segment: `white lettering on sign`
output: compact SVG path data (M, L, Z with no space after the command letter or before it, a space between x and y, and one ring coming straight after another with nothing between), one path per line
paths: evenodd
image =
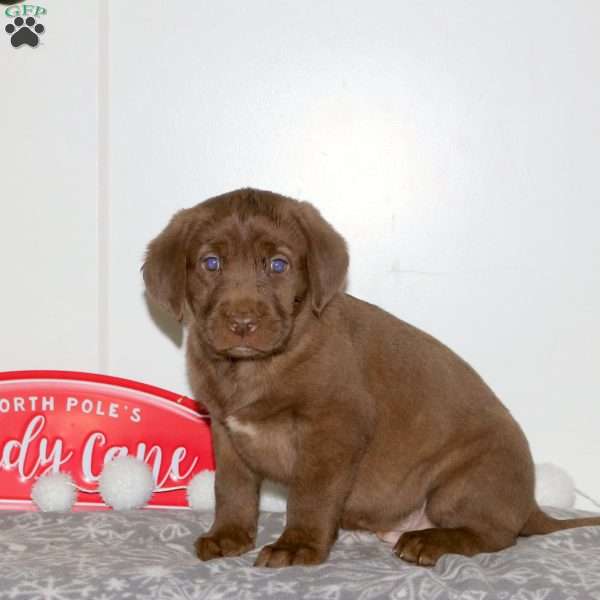
M115 402L108 402L102 399L95 399L85 398L81 399L73 396L68 396L65 403L65 409L68 413L77 411L87 415L103 416L107 416L114 419L120 418L120 405ZM129 418L133 422L137 423L141 421L141 409L134 408Z
M6 469L17 468L21 479L27 480L38 474L42 474L51 470L58 473L61 466L70 460L73 455L72 450L63 456L63 442L59 439L54 440L53 445L49 446L50 442L47 438L40 435L46 424L46 419L44 415L37 415L30 420L21 439L10 439L6 441L1 449L0 467ZM32 457L37 460L31 465ZM27 473L26 469L27 465L31 466ZM44 466L48 467L42 470Z
M146 442L139 442L136 447L134 455L148 464L152 471L155 484L155 491L160 492L168 480L177 481L187 478L194 470L198 462L198 457L193 457L186 469L184 465L188 453L186 448L182 446L175 448L170 458L164 459L163 450L160 446L154 445L148 449ZM82 471L85 481L89 483L97 482L100 477L100 472L93 472L92 465L105 464L119 456L124 456L129 454L127 447L119 445L107 446L107 439L104 433L94 431L85 442L82 454ZM167 469L163 468L168 464Z
M38 411L51 412L55 411L55 400L53 396L29 396L25 397L17 396L10 398L0 398L0 414L6 414L10 412L34 412Z

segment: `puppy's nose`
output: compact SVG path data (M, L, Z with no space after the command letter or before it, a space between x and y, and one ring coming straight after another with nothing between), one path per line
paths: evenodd
M251 333L255 331L257 327L257 322L255 318L246 316L242 316L232 315L229 320L229 329L236 334L243 337L245 335Z

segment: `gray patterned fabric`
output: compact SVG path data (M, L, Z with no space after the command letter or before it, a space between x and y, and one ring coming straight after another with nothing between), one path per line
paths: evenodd
M389 546L366 533L342 532L327 563L317 567L295 567L278 570L252 568L258 550L238 558L229 558L202 563L194 557L193 543L198 534L210 526L212 514L187 511L149 511L95 512L65 514L0 512L0 598L21 600L212 599L230 598L247 600L299 598L333 600L384 598L388 599L535 600L600 600L600 528L586 528L520 540L516 546L499 553L468 558L451 555L443 557L435 568L421 568L408 565L394 557ZM284 515L279 513L263 513L260 520L259 545L274 541L283 527ZM566 516L571 513L553 511L557 516Z

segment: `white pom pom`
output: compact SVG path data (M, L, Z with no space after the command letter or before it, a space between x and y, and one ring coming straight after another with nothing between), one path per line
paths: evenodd
M265 480L262 485L261 489L260 502L259 507L261 511L282 512L286 512L287 506L287 491L285 487L269 480Z
M104 465L99 481L99 491L105 503L116 510L128 510L143 507L149 500L153 493L154 483L150 467L144 461L132 456L121 456Z
M65 473L49 473L39 478L35 483L32 488L31 496L33 501L41 511L46 512L54 511L61 512L67 512L71 510L76 500L77 491L71 476Z
M215 506L214 481L214 471L204 470L194 476L187 486L187 497L189 506L194 510L199 511L203 511L214 510Z
M537 503L541 506L548 506L567 509L573 507L575 503L575 485L573 479L566 471L555 465L548 463L536 465L536 475L535 496Z
M187 490L187 495L188 503L193 510L202 511L214 511L215 507L214 480L215 475L214 471L205 470L194 476L188 485ZM262 511L281 512L286 512L287 502L287 495L286 488L271 481L265 480L262 485L260 497L259 509Z

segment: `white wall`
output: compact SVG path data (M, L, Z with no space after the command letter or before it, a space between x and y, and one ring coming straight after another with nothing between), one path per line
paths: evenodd
M0 291L0 370L31 368L96 369L98 362L98 279L97 210L98 190L97 165L98 115L98 18L96 2L70 2L66 0L53 0L44 4L48 13L37 18L46 30L36 48L25 46L13 48L4 27L13 20L4 15L6 6L0 5L0 72L2 81L0 99L0 270L2 276Z
M126 6L113 1L99 41L100 141L88 134L84 150L68 139L58 152L88 164L86 156L96 148L100 162L100 193L92 172L76 176L90 188L84 202L98 202L100 239L92 219L82 224L74 256L40 265L29 247L22 260L37 276L60 282L46 287L54 298L64 298L70 269L74 264L73 282L94 276L94 269L84 270L86 249L99 248L100 282L89 297L73 297L64 311L81 316L82 328L65 334L64 341L88 338L97 344L93 354L72 356L65 348L41 344L34 365L24 338L63 330L70 321L61 313L38 332L27 319L33 305L12 296L3 300L10 341L9 366L69 365L102 370L186 392L180 330L160 313L150 316L138 273L145 245L175 210L237 186L255 185L313 201L349 240L352 256L350 291L433 333L473 363L522 423L538 462L552 461L570 470L581 488L600 498L599 458L600 376L600 181L598 177L600 146L600 4L592 0L559 3L543 0L495 2L357 2L180 1L175 11L167 1L149 0ZM63 197L81 210L81 195L32 175L16 163L7 189L38 209L52 213L40 198ZM37 125L48 135L36 138L40 162L58 153L51 142L65 130L47 117ZM69 40L82 72L77 81L89 81L84 49L95 41ZM47 242L53 254L65 241L69 229L57 222ZM10 203L10 222L17 223L23 210ZM2 48L16 73L16 51ZM20 270L10 264L8 281L17 282ZM70 123L90 107L77 104ZM82 331L94 331L96 314L99 325L97 338ZM19 141L17 153L24 156L27 142ZM8 225L12 249L17 228ZM34 79L19 94L31 94ZM64 205L56 207L58 216L68 213Z

